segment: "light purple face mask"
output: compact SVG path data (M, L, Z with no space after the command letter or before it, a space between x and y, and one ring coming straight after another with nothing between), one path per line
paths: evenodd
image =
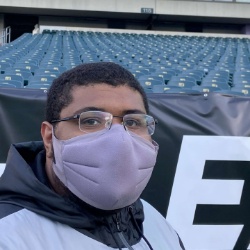
M126 132L123 126L115 124L110 130L81 135L67 140L59 140L53 135L53 143L55 158L53 165L54 172L66 187L83 201L97 208L105 210L110 210L117 209L128 206L137 200L146 186L151 176L156 160L159 145L155 142L150 142L136 135L133 136Z

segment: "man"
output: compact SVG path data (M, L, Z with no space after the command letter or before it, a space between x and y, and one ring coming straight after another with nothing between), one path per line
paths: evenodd
M115 63L99 63L83 64L62 74L59 78L54 81L48 93L46 113L46 121L42 122L41 131L43 142L31 142L13 145L10 149L5 171L0 179L0 249L36 250L107 249L134 249L179 250L184 249L177 234L160 214L151 206L139 198L149 180L156 161L158 146L151 138L155 128L155 119L148 115L148 105L146 95L138 82L131 73Z

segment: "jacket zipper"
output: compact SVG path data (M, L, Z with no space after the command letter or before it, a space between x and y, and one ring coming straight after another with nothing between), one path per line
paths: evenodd
M120 221L117 215L116 218L116 225L118 232L118 236L121 241L127 249L132 250L134 250L129 244L125 238L122 232L120 225Z

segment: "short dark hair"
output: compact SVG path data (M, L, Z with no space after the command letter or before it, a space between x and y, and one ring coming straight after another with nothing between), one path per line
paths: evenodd
M71 91L74 86L85 86L104 83L115 87L125 85L137 91L141 94L145 108L147 113L149 112L147 97L143 89L138 81L131 72L119 65L111 62L99 62L93 63L82 64L61 74L58 78L54 80L48 92L46 110L46 120L50 122L53 120L60 118L60 114L62 109L66 107L72 102L72 98Z

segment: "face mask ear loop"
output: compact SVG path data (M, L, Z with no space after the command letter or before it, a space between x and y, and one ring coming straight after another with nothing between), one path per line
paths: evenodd
M53 143L53 138L52 141L52 147L53 159L53 163L56 164L56 162L54 150ZM55 136L54 131L54 127L52 124L52 136L56 137Z
M52 148L53 158L53 163L56 164L56 161L54 153L53 145L52 144Z
M51 124L52 126L52 133L56 139L58 139L56 135L55 134L55 129L57 125L55 124L56 125Z

